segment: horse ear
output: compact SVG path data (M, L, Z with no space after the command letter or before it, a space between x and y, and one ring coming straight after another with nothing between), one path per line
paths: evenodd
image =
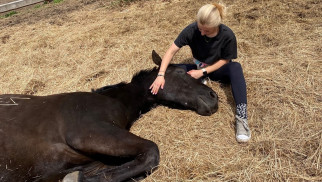
M161 57L157 54L155 50L153 50L152 53L152 59L155 64L159 66L160 66L162 61Z

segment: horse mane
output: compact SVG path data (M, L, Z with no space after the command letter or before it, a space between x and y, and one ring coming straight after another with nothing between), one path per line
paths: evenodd
M152 73L153 72L158 72L159 68L160 67L155 67L151 69L142 70L134 75L132 78L131 82L137 83L138 82L146 81L146 77ZM172 66L178 66L174 64L170 64L169 63L168 68ZM156 78L154 77L150 77L154 80ZM156 77L156 74L155 75Z
M157 70L156 66L155 68L152 69L142 70L138 72L132 77L131 82L134 83L140 83L146 80L146 77L153 72ZM91 91L92 93L96 93L100 94L105 92L111 89L121 87L127 84L126 82L122 82L114 85L109 85L96 89L92 89Z
M104 92L113 88L115 88L126 85L126 83L124 82L120 82L122 83L117 83L119 84L105 86L97 89L92 89L91 92L93 93L97 93L99 94L104 93Z
M157 71L157 68L155 67L152 69L150 69L142 70L138 72L132 77L131 82L134 83L139 83L145 81L147 76L151 74L153 72Z

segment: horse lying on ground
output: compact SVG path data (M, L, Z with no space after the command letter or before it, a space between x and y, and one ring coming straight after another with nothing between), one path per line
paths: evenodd
M217 101L218 97L214 91L188 75L183 69L170 64L165 75L167 82L165 87L156 95L151 94L149 88L158 73L158 68L141 71L133 77L130 83L121 83L116 85L104 87L91 93L85 92L66 93L46 96L16 95L11 94L5 95L0 95L0 181L13 181L17 182L34 181L56 182L62 179L67 174L79 170L79 181L122 181L134 179L141 179L156 169L159 163L159 152L158 147L154 142L138 137L128 131L132 124L141 114L146 112L156 105L161 104L174 107L193 110L202 115L210 115L218 109ZM160 66L161 59L153 50L153 61Z

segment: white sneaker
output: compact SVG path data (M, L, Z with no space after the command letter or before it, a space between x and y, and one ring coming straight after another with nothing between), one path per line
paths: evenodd
M248 125L247 119L243 119L236 115L236 140L239 142L247 142L249 141L251 137L251 133Z

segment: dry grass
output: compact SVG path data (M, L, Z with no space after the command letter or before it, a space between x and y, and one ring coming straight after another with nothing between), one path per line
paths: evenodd
M322 3L318 0L227 0L223 2L228 6L228 14L225 23L235 31L238 40L239 56L237 60L243 65L248 91L249 120L252 131L252 140L247 144L240 145L235 141L233 124L234 120L234 105L230 89L212 81L209 85L220 95L220 107L217 113L209 117L198 116L195 112L175 110L164 107L155 108L137 121L131 131L138 135L156 142L160 148L161 158L159 169L144 181L305 181L322 181L321 161L322 145L321 91L322 49L321 41L322 31ZM162 55L183 27L194 20L198 7L210 1L202 0L168 0L140 1L121 7L117 6L117 1L105 0L67 0L62 3L52 4L35 9L22 10L19 14L0 20L0 93L26 93L40 95L78 91L86 91L106 85L130 80L133 74L140 70L154 67L150 57L153 48ZM191 57L190 49L184 47L175 58L175 64Z

